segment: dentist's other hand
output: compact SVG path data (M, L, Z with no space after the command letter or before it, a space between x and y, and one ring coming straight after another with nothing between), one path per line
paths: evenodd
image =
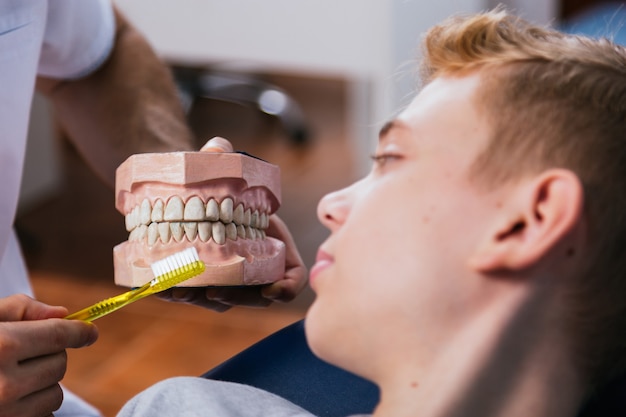
M176 288L162 292L158 296L169 301L183 302L192 304L218 311L225 311L236 305L252 307L265 307L275 302L287 302L292 300L306 287L307 277L307 270L296 246L293 238L284 222L277 215L271 215L269 227L266 231L267 236L273 237L285 243L286 249L285 272L283 278L272 284L261 286L240 287ZM227 139L216 137L210 140L202 147L201 151L210 152L233 152L233 146Z

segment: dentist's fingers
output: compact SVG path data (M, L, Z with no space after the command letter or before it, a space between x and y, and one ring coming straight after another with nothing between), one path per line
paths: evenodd
M51 318L61 318L68 314L66 308L58 306L51 306L38 301L22 294L17 294L8 297L0 298L0 322L30 320L37 320Z
M206 142L206 144L199 151L206 152L233 152L234 150L232 145L227 139L220 137L215 137Z
M303 290L307 283L307 269L296 246L295 242L285 223L276 215L270 216L270 223L269 227L266 231L267 235L283 241L286 247L285 273L283 279L263 288L261 293L263 297L274 301L287 302L292 300Z

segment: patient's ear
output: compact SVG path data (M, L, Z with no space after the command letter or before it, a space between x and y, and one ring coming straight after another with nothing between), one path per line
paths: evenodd
M495 218L485 244L479 247L470 261L470 265L475 271L486 272L522 270L535 264L556 246L581 221L584 193L579 178L571 171L563 169L550 169L528 180L523 180L503 206L502 215Z

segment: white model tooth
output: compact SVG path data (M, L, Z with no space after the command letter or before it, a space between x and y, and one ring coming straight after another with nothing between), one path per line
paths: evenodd
M139 225L135 230L137 231L136 236L136 240L141 240L145 238L147 234L147 229L149 228L145 225Z
M130 215L130 219L129 221L131 229L133 229L139 226L139 207L135 206L131 212Z
M246 237L248 239L254 239L255 234L254 233L254 229L248 226L245 227Z
M243 239L246 237L245 226L244 226L240 224L238 225L237 226L237 233L238 237Z
M245 210L244 215L244 219L242 224L245 226L250 226L251 218L251 211L249 208Z
M233 222L239 225L243 223L244 215L244 211L243 204L240 203L234 210L233 215Z
M225 230L225 226L223 223L219 222L213 222L212 225L212 237L215 242L220 245L224 244L226 240Z
M258 230L257 232L257 236L258 234L262 240L265 240L267 236L266 237L266 232L263 230Z
M255 210L252 214L251 216L250 227L257 228L259 227L259 214L258 210Z
M134 230L131 230L128 237L128 241L135 241L136 239L136 233L137 233L136 229L132 229Z
M127 213L125 217L125 225L126 231L131 232L133 229L134 228L131 221L131 213Z
M148 227L147 235L148 239L148 244L149 246L153 246L156 242L158 240L159 234L158 230L157 223L151 223Z
M220 207L220 221L224 223L231 223L233 220L233 208L234 204L232 199L230 198L226 198L221 202Z
M212 227L210 222L202 222L198 223L198 235L201 241L204 242L208 242L211 237L211 231Z
M153 207L151 217L152 222L157 222L155 223L162 222L164 219L164 205L163 200L159 199L157 199Z
M216 200L215 199L211 199L207 202L206 209L206 219L213 222L219 220L219 206Z
M175 241L179 242L183 239L184 233L184 231L181 223L179 222L171 222L170 224L169 222L172 237L173 237Z
M142 201L140 208L139 214L139 218L140 224L147 225L150 223L151 219L151 212L152 208L149 200L147 198Z
M195 196L189 199L185 205L184 212L184 220L189 221L199 221L204 220L205 208L204 204L200 198Z
M184 222L183 225L185 235L189 241L193 241L196 237L198 233L198 223L196 222Z
M237 240L237 227L234 222L233 224L232 222L225 225L226 238L232 240Z
M269 219L270 215L266 213L262 213L262 217L261 215L262 220L261 225L261 229L267 229L269 226Z
M160 240L164 243L168 243L170 241L171 237L171 232L169 223L165 222L161 223L157 223L159 224L157 226Z
M164 216L164 221L179 221L183 220L184 204L182 200L179 196L173 196L168 202L165 209Z

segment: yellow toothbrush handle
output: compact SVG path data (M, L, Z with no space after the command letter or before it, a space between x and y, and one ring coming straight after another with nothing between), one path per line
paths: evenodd
M198 259L198 255L195 248L190 248L155 263L152 267L155 274L155 278L138 288L108 299L99 302L93 305L64 317L67 319L80 320L89 322L115 311L135 301L155 293L163 291L179 284L184 281L201 273L205 270L205 266L204 262Z
M150 287L149 283L141 287L107 299L94 304L77 312L71 314L65 317L66 319L77 320L81 320L86 322L90 322L98 318L102 317L152 293L150 291L146 291Z

